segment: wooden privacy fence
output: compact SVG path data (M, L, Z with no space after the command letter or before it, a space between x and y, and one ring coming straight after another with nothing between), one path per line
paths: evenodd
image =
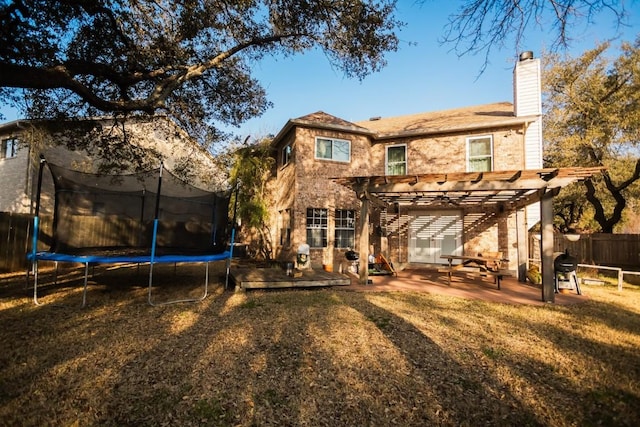
M33 215L7 212L0 212L0 272L13 272L26 269L28 265L26 258L26 254L31 248L31 232L33 225ZM50 247L51 237L52 219L49 217L40 217L40 229L38 245L38 250L45 250Z
M568 249L570 254L578 259L578 263L582 264L603 265L632 270L640 270L640 234L607 234L603 233L581 234L579 240L574 242L569 241L560 233L554 233L554 252L563 252ZM529 256L533 259L541 259L540 252L540 235L536 233L529 233Z
M640 270L640 234L606 234L602 233L588 234L583 234L577 242L567 241L562 234L558 233L554 235L554 252L564 252L567 248L570 254L578 259L578 263L618 267L628 270ZM0 212L0 272L9 272L22 270L27 268L26 255L31 246L30 238L33 219L33 215ZM102 236L98 240L107 240L112 236L119 236L119 240L134 246L140 243L140 232L121 221L113 221L108 227L98 230L89 224L81 230L76 230L87 239L87 231L95 236ZM52 221L50 217L40 217L40 236L38 244L39 251L49 249L51 242ZM529 233L529 258L534 259L540 259L540 244L539 233ZM123 236L123 233L131 235Z
M31 245L30 238L31 231L33 224L33 216L28 214L21 214L6 212L0 212L0 272L11 272L27 268L26 254Z
M58 222L71 220L75 226L64 228L64 235L58 234L58 247L60 248L60 238L64 243L63 250L78 248L113 248L117 247L136 248L150 248L153 224L149 221L142 223L133 219L110 216L97 217L91 216L66 217ZM33 225L33 215L0 212L0 272L13 272L27 269L26 253L31 250L31 236ZM162 221L159 227L157 245L163 247L178 247L186 251L201 247L203 239L209 239L212 232L211 225L192 222ZM41 215L38 245L38 250L50 250L52 243L52 217Z

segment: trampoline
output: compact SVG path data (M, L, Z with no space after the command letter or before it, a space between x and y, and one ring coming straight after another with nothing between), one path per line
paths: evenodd
M70 170L47 162L41 156L31 249L27 255L34 276L33 297L35 305L40 305L38 297L38 262L43 261L59 263L78 263L84 265L84 280L81 306L86 306L89 267L104 264L149 264L148 303L153 306L184 302L202 301L208 294L210 262L226 260L225 288L227 288L235 234L235 230L229 227L228 215L230 192L210 192L191 185L180 179L162 166L153 170L127 175L99 175ZM203 294L199 297L156 302L153 293L153 265L164 263L202 263L206 264ZM39 219L44 171L45 167L52 173L54 192L53 223L49 250L38 251L40 228Z

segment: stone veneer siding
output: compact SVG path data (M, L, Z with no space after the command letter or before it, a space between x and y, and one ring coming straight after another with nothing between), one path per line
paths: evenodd
M306 226L307 208L323 208L328 210L327 248L310 248L310 263L313 268L321 268L325 264L336 270L340 268L340 264L344 264L346 249L336 249L334 241L335 231L334 214L336 209L354 210L356 214L356 228L360 215L360 202L352 190L334 183L330 177L368 175L370 160L369 149L370 141L363 136L346 133L298 127L291 131L277 148L277 177L271 184L275 197L276 209L272 212L276 218L271 218L274 242L279 243L279 232L278 215L285 209L291 209L292 224L291 237L291 244L288 248L276 245L276 258L282 260L291 260L295 258L298 246L306 241ZM349 140L351 144L351 161L347 163L329 160L315 159L315 137ZM294 144L289 165L281 166L281 149L288 144ZM356 248L358 235L356 230Z
M292 130L277 148L277 160L281 160L280 150L287 144L293 144L293 153L289 166L278 165L277 178L271 183L275 194L276 205L275 216L283 209L291 208L292 222L291 246L287 247L276 246L276 258L283 260L294 260L298 245L306 241L306 208L327 208L329 215L327 235L329 243L328 248L311 250L311 265L316 268L328 263L335 269L341 265L345 266L344 250L333 249L334 228L333 215L335 209L352 209L356 211L356 221L360 216L360 204L353 191L333 183L327 178L347 176L385 175L386 146L406 144L409 174L452 172L466 172L466 161L467 137L493 135L493 170L515 170L524 168L524 142L522 132L515 129L490 129L477 132L438 136L406 138L371 143L366 136L308 128L297 127ZM502 251L504 256L512 261L508 267L514 270L517 254L515 214L488 214L465 212L463 216L463 249L465 254L475 254L490 251ZM407 207L401 207L400 214L373 209L371 213L370 244L373 253L382 252L398 267L406 265L408 258L408 232L409 211ZM314 159L315 136L351 140L351 163L346 163ZM275 225L274 241L278 242L279 227ZM277 218L273 218L271 224L277 224ZM356 249L359 244L356 230Z

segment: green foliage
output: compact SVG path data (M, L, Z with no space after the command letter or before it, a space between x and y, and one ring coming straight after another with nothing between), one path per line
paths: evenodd
M385 66L385 53L397 50L398 40L395 32L402 24L394 18L395 0L362 0L331 2L284 0L16 0L0 4L0 102L18 107L30 118L55 118L73 116L120 115L165 113L172 117L193 136L205 143L223 136L215 129L214 124L238 125L250 118L261 115L269 106L264 89L251 75L255 63L265 56L289 55L313 49L322 49L335 68L343 71L347 76L361 78Z
M253 144L244 144L239 148L235 149L234 160L230 173L230 180L237 185L237 191L234 195L231 204L236 210L235 214L238 221L247 233L254 232L258 234L258 250L266 259L270 258L271 249L270 234L268 226L269 214L268 208L269 204L269 196L266 185L274 164L274 159L271 153L271 138L265 138Z
M563 232L577 227L592 231L611 232L620 221L628 199L640 195L640 188L637 182L640 178L640 38L633 43L623 43L618 57L614 59L608 58L609 43L604 43L576 58L561 58L556 54L547 57L543 83L544 99L544 118L545 162L548 167L598 166L607 168L604 172L580 187L575 186L564 190L556 200L557 223ZM593 216L593 222L587 216Z
M241 221L251 227L259 227L268 219L266 183L270 172L274 164L274 160L270 153L270 145L271 139L266 138L256 143L244 146L236 150L234 163L230 173L230 181L237 184L237 214Z

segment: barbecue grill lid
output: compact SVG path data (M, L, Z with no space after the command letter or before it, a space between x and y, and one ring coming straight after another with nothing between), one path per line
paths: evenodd
M568 254L568 251L565 251L565 253L561 254L555 258L554 263L554 267L555 271L565 272L569 272L577 270L577 259L574 257Z
M357 252L353 251L350 250L345 253L345 258L346 256L347 260L354 261L359 259L359 256Z

